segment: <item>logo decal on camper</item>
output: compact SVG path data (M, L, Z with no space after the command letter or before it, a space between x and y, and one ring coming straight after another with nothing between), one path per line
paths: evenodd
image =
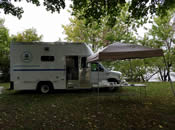
M31 62L32 60L32 54L30 52L26 51L24 52L23 52L22 56L22 60L25 62Z

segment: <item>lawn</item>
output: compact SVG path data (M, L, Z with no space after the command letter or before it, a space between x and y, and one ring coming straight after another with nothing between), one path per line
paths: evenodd
M139 95L140 89L132 88L123 88L116 92L100 92L99 97L96 91L82 90L84 91L58 91L51 94L46 95L37 93L34 91L19 91L7 90L9 86L9 83L0 84L0 86L5 86L5 90L3 94L0 95L0 129L23 129L27 130L34 129L42 129L46 130L50 129L65 130L77 130L81 129L86 130L94 129L103 130L137 130L143 129L147 130L150 129L155 130L160 129L171 130L175 129L175 97L173 97L169 83L163 83L147 83L147 95L145 98L143 94Z

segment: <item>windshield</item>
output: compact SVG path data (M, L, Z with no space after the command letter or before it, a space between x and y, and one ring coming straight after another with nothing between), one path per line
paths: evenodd
M102 65L104 64L98 63L101 67L102 68L105 70L107 69Z

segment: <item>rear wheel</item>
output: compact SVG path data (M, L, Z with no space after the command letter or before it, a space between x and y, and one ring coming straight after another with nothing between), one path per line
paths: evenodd
M109 86L108 91L113 92L119 89L117 88L119 87L110 87ZM113 82L117 84L119 84L118 80L114 79L108 79L108 82Z
M39 92L45 94L50 93L52 89L52 85L48 83L40 83L38 87Z

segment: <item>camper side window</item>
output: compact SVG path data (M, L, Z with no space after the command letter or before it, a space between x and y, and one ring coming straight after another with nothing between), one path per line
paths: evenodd
M46 62L53 62L55 60L54 56L41 56L41 61Z

